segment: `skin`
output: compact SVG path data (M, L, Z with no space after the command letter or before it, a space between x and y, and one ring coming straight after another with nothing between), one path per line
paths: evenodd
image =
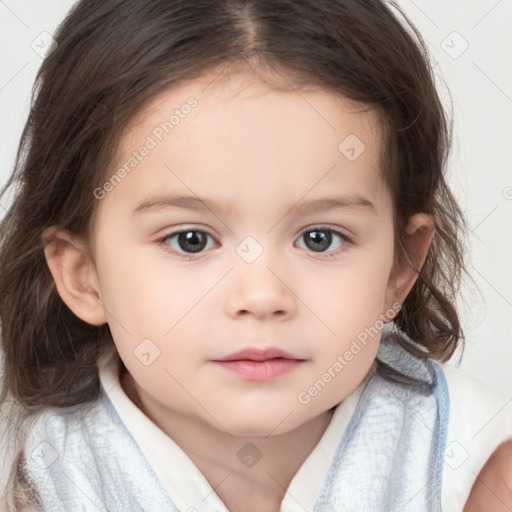
M126 130L112 174L173 110L194 96L199 104L118 184L99 203L91 241L52 227L43 233L47 260L61 298L80 319L97 326L108 322L117 350L128 371L122 375L122 386L133 401L189 455L230 511L277 511L292 478L322 436L332 416L331 408L345 399L364 379L376 356L381 334L373 338L318 395L304 405L297 399L345 352L360 332L386 317L392 318L418 276L405 262L394 259L392 208L390 196L378 172L381 135L375 114L339 96L319 90L281 91L261 83L253 74L241 72L221 78L208 76L162 93L151 102ZM267 382L244 380L211 361L248 347L277 347L303 360L294 371ZM205 210L176 208L133 214L137 205L151 197L182 193L216 200L218 204ZM359 193L374 204L375 211L351 207L301 215L295 207L299 201ZM409 220L407 246L411 258L421 268L432 236L432 218L420 213ZM206 231L211 237L202 253L189 255L176 236L161 243L157 240L182 228ZM307 246L303 235L318 225L352 236L352 244L334 235L328 248L316 251ZM352 162L337 147L351 133L365 143L365 150ZM235 251L248 235L254 238L264 252L250 264ZM248 469L235 455L249 441L263 454L260 462ZM145 338L161 352L147 367L133 353Z
M500 445L489 459L476 479L464 508L464 512L510 512L512 509L512 440Z

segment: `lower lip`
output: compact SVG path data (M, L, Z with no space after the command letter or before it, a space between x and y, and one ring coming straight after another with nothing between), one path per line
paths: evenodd
M240 377L248 380L263 381L268 381L288 373L298 367L302 361L300 360L281 358L275 358L263 361L243 360L221 361L213 361L218 365L236 374Z

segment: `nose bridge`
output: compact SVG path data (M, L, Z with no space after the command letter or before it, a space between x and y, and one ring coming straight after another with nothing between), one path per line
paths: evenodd
M277 248L271 248L270 245L264 246L253 237L248 235L236 248L237 256L227 303L228 313L233 316L238 316L242 314L251 314L260 317L276 314L283 316L294 315L296 307L294 295L287 284L286 277L280 269L285 268L284 254Z

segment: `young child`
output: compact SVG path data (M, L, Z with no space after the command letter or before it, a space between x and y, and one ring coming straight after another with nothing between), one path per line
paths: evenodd
M450 140L448 125L437 93L425 45L413 26L381 1L312 0L294 1L80 0L56 32L56 46L43 62L13 175L4 190L15 187L15 198L1 225L0 304L4 366L2 393L3 506L6 510L81 511L293 512L298 511L461 511L478 474L498 446L512 437L512 406L505 398L446 364L464 338L454 303L463 268L464 217L447 185L444 173Z

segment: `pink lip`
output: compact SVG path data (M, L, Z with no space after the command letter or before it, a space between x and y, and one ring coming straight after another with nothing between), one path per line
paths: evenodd
M234 353L213 362L223 368L236 374L240 377L249 380L264 381L273 379L290 372L305 361L279 349L272 348L264 350L256 349L251 348Z
M279 349L270 347L270 348L262 350L262 349L251 348L236 352L222 358L215 360L216 361L227 361L242 360L263 361L276 358L280 358L298 360L299 358L293 355Z

